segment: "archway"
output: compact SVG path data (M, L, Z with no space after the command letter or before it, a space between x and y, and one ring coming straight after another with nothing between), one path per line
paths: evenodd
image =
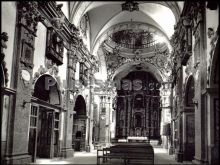
M183 149L184 155L183 159L186 160L191 161L194 159L195 151L195 110L193 101L195 93L194 86L194 80L193 76L190 76L188 79L185 90L185 109L183 115L184 125Z
M32 98L30 117L29 134L29 142L28 151L31 156L32 154L32 161L34 161L38 158L49 158L58 157L60 152L60 144L59 139L60 129L59 131L60 125L60 106L61 100L59 88L56 79L50 75L44 74L38 78L34 86L34 92Z
M73 149L76 151L83 151L85 150L85 146L86 124L86 118L87 120L86 113L86 104L85 100L82 95L78 95L75 101L75 105L74 110L75 114L73 120L73 134L72 141Z

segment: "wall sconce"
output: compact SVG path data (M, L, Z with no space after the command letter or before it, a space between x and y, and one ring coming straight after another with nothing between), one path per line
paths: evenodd
M24 100L23 99L23 104L21 105L24 109L26 107L24 106L28 103L32 103L30 102L32 101L28 102Z

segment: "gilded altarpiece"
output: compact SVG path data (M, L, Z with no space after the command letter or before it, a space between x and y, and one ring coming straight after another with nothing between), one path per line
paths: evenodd
M161 115L160 102L159 89L160 85L156 79L149 73L141 71L135 71L128 74L125 78L121 80L121 89L117 91L117 98L116 105L117 103L116 112L116 138L121 139L119 138L136 137L147 137L150 139L160 139L160 125Z

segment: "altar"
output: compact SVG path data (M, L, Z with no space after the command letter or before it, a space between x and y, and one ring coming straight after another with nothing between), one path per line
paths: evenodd
M128 136L127 139L128 142L145 142L149 143L149 141L148 137L144 137L134 136Z

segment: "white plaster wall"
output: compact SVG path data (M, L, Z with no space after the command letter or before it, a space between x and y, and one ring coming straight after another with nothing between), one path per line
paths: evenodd
M76 66L75 79L77 82L79 79L79 62L77 62Z
M34 66L33 71L33 75L34 77L34 73L37 72L41 65L44 67L45 67L45 59L46 45L47 29L42 23L38 23L37 32L37 37L35 39L35 43L34 60L33 59Z
M14 43L15 32L16 22L16 2L4 1L6 2L1 2L1 32L7 32L9 38L7 42L7 49L4 49L5 54L5 58L6 66L8 70L9 77L8 88L10 85L11 80L12 64L13 57Z
M68 49L64 48L63 60L63 64L57 68L59 68L58 76L60 76L60 79L62 84L65 89L66 85L66 81L67 69L67 50Z

